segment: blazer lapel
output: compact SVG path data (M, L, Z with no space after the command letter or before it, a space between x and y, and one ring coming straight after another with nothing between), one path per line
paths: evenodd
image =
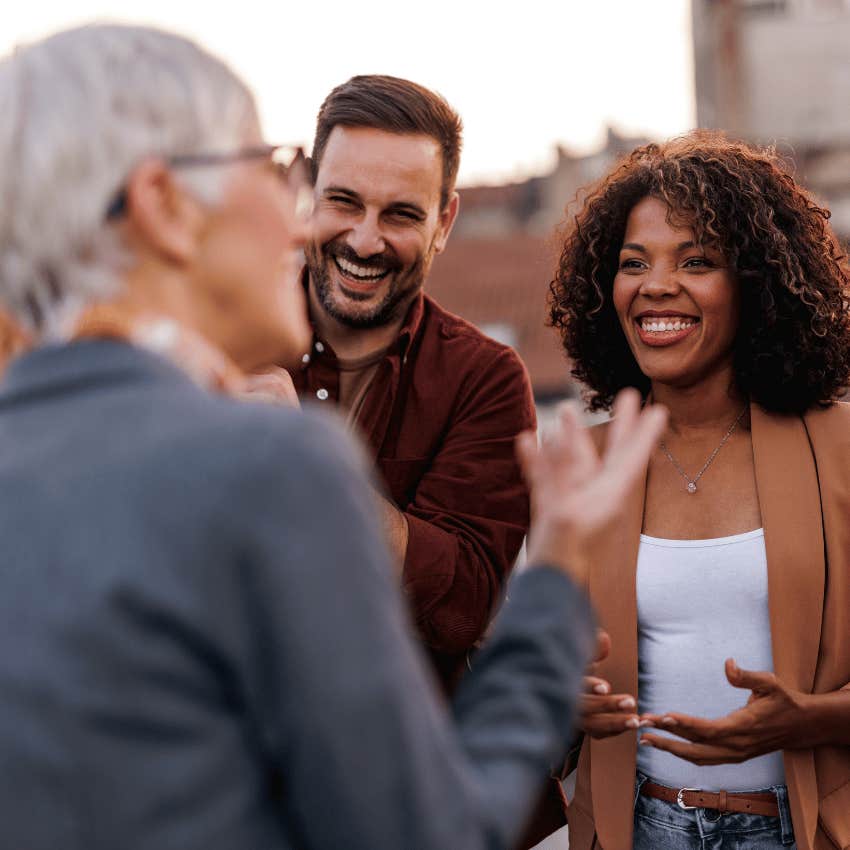
M645 473L629 496L622 520L614 527L607 530L598 548L598 558L590 574L590 594L601 626L610 633L612 644L612 653L600 666L600 675L610 681L613 691L637 695L638 679L637 637L636 566L643 519L646 479ZM600 845L607 850L631 850L637 732L628 732L608 739L591 739L591 784L595 825Z
M756 405L751 405L752 438L756 483L764 529L768 568L768 588L774 671L782 682L804 692L812 692L818 657L824 597L825 567L822 517L817 472L806 429L800 417L771 415ZM818 808L813 751L786 751L784 761L793 818L800 848L804 850L813 846Z
M765 534L774 670L783 682L806 693L812 690L817 662L824 593L825 570L822 519L817 474L804 422L797 416L775 416L752 404L751 415L755 476ZM615 692L637 693L637 632L636 565L643 514L646 482L643 476L630 495L622 521L606 533L597 550L599 558L590 575L589 589L600 623L611 634L613 653L600 667L600 674L610 681ZM591 783L595 825L600 845L607 850L630 850L632 839L634 780L636 761L636 732L605 739L591 739ZM818 809L814 760L812 751L788 751L784 759L793 816L801 850L813 848Z

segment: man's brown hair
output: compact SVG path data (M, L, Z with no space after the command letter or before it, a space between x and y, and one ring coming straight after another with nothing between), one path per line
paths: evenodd
M315 180L328 139L334 127L369 128L400 134L421 134L435 139L440 146L442 158L441 208L445 208L455 185L459 164L462 139L462 123L458 114L441 95L411 81L386 75L359 75L334 88L324 101L319 111L312 155L312 173Z

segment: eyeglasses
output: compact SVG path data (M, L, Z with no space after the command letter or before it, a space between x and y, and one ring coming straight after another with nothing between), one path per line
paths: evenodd
M252 159L266 159L281 179L295 194L295 216L300 221L310 220L313 210L313 191L311 183L309 161L300 146L284 145L259 145L225 153L206 153L177 155L166 158L167 164L173 168L193 168L225 165ZM113 220L122 216L127 210L127 187L121 187L107 208L105 216L106 220Z

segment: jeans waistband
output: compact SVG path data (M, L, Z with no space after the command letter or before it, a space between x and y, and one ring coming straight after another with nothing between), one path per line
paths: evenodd
M773 793L776 797L779 813L781 839L783 844L793 844L794 838L787 787L786 785L776 785L768 788L756 789L751 789L753 793ZM636 806L640 795L641 786L650 779L657 784L668 786L664 783L637 771L636 775L634 805ZM676 803L664 804L676 808Z

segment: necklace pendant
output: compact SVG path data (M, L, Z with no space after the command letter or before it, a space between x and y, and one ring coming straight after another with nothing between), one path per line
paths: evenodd
M692 494L696 493L697 489L697 484L692 481L688 483L687 488L687 493Z

